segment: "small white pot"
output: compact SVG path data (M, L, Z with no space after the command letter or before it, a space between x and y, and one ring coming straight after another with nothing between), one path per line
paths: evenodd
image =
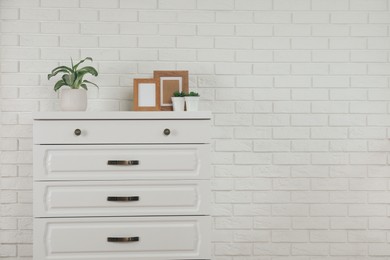
M184 97L171 97L173 106L173 110L176 111L184 111L185 104L185 100Z
M60 94L61 98L61 109L64 111L85 111L87 108L87 95L86 90L82 89L83 88L77 89L73 89L67 88L69 89L62 89Z
M189 111L198 111L199 103L199 96L186 96L185 98L186 106L186 110Z

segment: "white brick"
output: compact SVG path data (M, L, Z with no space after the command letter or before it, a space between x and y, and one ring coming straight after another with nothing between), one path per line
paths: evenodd
M212 48L214 45L214 41L212 37L201 37L183 36L179 36L181 37L177 37L177 47L180 48Z
M364 256L367 254L368 250L368 246L359 244L352 244L342 245L340 244L336 245L332 244L331 246L330 244L330 254L336 256Z
M138 17L138 16L136 11L131 11L126 9L120 10L110 9L106 9L108 10L101 10L100 13L100 20L103 21L125 21L123 22L130 21L137 21ZM116 3L110 1L109 4L114 3ZM103 3L107 3L105 0Z
M60 20L69 21L97 21L98 19L98 13L96 10L80 9L73 8L71 9L61 9L60 12Z
M321 12L303 12L301 13L294 13L293 16L293 22L295 23L299 23L306 24L304 23L311 24L316 24L329 23L329 13Z
M254 125L269 126L284 126L289 125L289 117L288 115L278 114L262 114L264 115L258 114L260 115L254 115Z
M23 7L20 11L20 18L23 20L37 20L41 21L58 20L59 16L59 14L58 10L48 9L34 9L28 8L30 9L23 9Z
M253 14L252 12L244 11L240 11L228 12L224 11L222 12L217 12L216 15L216 22L219 23L230 23L237 24L248 23L252 23L253 21Z
M177 18L177 14L175 12L169 11L158 11L160 12L154 11L140 11L138 15L138 18L140 22L153 22L157 23L166 22L175 22Z
M272 215L277 216L305 216L309 214L309 206L304 204L276 204L272 205Z
M216 0L212 1L204 0L197 0L197 5L198 9L215 10L230 10L234 8L234 1L232 0Z
M345 231L331 231L319 230L321 231L313 230L315 231L310 231L310 241L315 242L323 242L321 243L327 242L325 243L347 242L347 232Z
M293 220L293 228L296 229L328 229L329 227L329 218L325 217L309 217L311 218L303 217L294 217Z
M250 24L248 25L236 25L236 35L241 36L271 36L272 34L272 27L271 25L257 24Z
M390 16L388 12L374 12L369 14L369 22L372 23L388 23L390 20Z
M255 141L254 144L254 148L253 146L254 151L262 151L266 152L279 151L290 151L290 143L289 141L275 140L268 140L266 141Z
M253 48L256 49L273 49L271 50L278 49L289 49L290 47L290 41L288 38L280 37L265 37L265 38L258 39L260 38L255 38L253 41Z
M250 89L231 89L231 90L221 88L223 89L217 89L216 92L216 99L219 100L251 100L252 98L252 90Z
M66 2L59 0L41 0L41 6L44 7L59 7L63 8L68 7L79 7L79 0L67 0ZM33 2L32 0L31 2Z
M310 161L310 156L309 154L301 153L274 153L273 156L273 163L279 165L304 164L308 164Z
M349 32L350 30L349 26L345 25L327 24L320 24L316 25L313 25L312 32L313 36L349 36Z
M312 57L313 61L318 62L348 62L350 58L350 54L349 51L339 50L320 50L316 51L313 51Z
M313 0L312 2L312 6L313 10L348 10L349 8L349 1L347 0L329 0L325 1L319 0Z
M307 231L301 231L292 230L288 231L272 231L272 241L275 242L294 242L292 243L301 242L308 242L309 238L309 235Z
M196 58L196 54L195 50L190 50L172 49L163 49L159 51L159 60L166 61L180 61L195 60Z
M372 11L373 10L377 10L382 11L387 9L387 1L385 0L351 0L350 2L350 6L351 10L363 10L367 11L368 10Z
M272 156L271 154L259 153L236 153L235 156L235 161L233 161L237 164L268 164L271 162Z
M175 38L170 36L160 36L162 37L154 36L140 36L138 40L139 47L158 47L162 48L169 47L175 47L176 41L175 43Z
M284 25L275 25L274 28L274 35L277 36L309 36L311 33L311 27L308 25L298 24L300 25L292 24L286 25L288 24Z
M160 9L195 9L196 4L196 0L159 0L158 4Z
M120 0L120 7L123 8L142 9L156 9L158 5L157 2L157 0L130 0L132 1L124 0Z
M339 12L335 13L332 13L331 16L331 21L332 23L343 24L363 24L368 22L368 14L363 12Z
M292 151L327 151L329 150L327 141L313 140L300 140L298 141L292 141Z
M305 256L317 256L317 258L311 258L314 259L320 259L322 258L318 256L327 256L329 253L328 245L326 244L306 244L300 243L302 244L294 244L292 247L292 253L293 255L297 255L295 259L302 259L302 255ZM291 257L288 259L292 259Z
M337 113L348 113L349 109L349 105L348 102L342 101L317 101L312 103L312 112L315 113L324 113L328 114Z
M347 205L337 204L318 204L314 205L310 205L310 214L313 216L324 216L328 217L333 216L347 216L348 212L348 207ZM317 239L320 240L320 238Z
M60 46L69 47L97 47L98 45L98 38L97 36L93 36L73 35L68 35L66 36L62 36L60 39Z
M274 12L276 11L271 12L265 11L267 12L255 12L255 18L254 18L256 23L260 23L262 24L266 23L275 24L281 23L283 24L287 23L291 23L292 17L291 13L285 12ZM243 0L239 0L241 1Z
M234 37L225 37L223 38L216 38L215 41L215 46L216 48L229 49L250 49L252 45L252 43L251 39Z
M8 20L6 21L2 21L2 33L38 33L39 31L39 24L38 22L26 21L14 21Z
M331 229L336 229L347 230L352 229L350 230L357 229L366 229L368 225L367 224L367 218L361 217L344 217L346 218L338 217L332 217L331 220Z
M58 46L59 40L57 36L36 35L35 35L28 35L24 36L20 36L20 46L37 47L53 47Z
M310 51L298 50L277 50L275 51L274 52L274 58L275 62L309 62L311 59L311 55Z
M238 0L240 1L235 1L235 9L242 10L268 10L272 9L272 0Z
M216 74L225 74L230 75L241 74L251 74L252 70L252 66L251 64L241 63L219 63L215 65Z
M75 34L79 33L79 24L74 22L41 22L41 33L58 34L60 31L61 33L62 34Z
M215 12L209 11L187 11L185 10L178 13L178 22L186 22L193 23L191 22L202 23L211 23L215 21Z
M357 37L338 37L336 38L331 38L330 41L330 48L333 49L365 49L367 45L366 43L366 39L361 38Z
M328 39L326 39L321 37L317 37L303 38L300 37L296 38L292 38L292 49L312 49L316 50L321 49L328 49Z
M292 99L295 100L327 100L329 95L329 93L327 89L307 89L303 90L297 89L293 89L292 92Z
M293 2L288 0L274 0L274 9L277 10L309 10L311 4L309 0L297 0Z
M270 243L272 244L266 243L258 243L256 244L255 244L253 249L255 255L268 256L277 255L279 256L284 255L286 256L290 254L290 244L286 243Z
M267 64L263 63L255 63L253 67L254 67L254 74L271 75L277 74L278 75L288 75L290 72L290 65L285 63L271 63Z
M271 129L267 127L268 128L263 127L265 128L260 127L240 128L239 127L234 129L234 134L236 138L247 139L266 139L271 137Z
M310 129L301 127L274 127L273 130L273 138L278 139L304 139L309 138L310 134Z
M201 24L197 26L198 30L198 35L217 36L226 36L233 35L235 30L234 25L224 24L215 24L201 25Z

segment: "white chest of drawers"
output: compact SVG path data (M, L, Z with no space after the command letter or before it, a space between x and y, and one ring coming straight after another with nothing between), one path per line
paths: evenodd
M210 196L209 170L210 164L210 113L205 112L50 112L35 114L34 119L34 260L93 260L97 259L106 260L129 259L156 260L210 259L211 243Z

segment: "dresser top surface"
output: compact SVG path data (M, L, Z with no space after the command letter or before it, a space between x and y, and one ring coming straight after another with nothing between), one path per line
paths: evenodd
M113 111L75 112L67 112L59 111L57 112L38 112L33 114L33 119L36 120L134 120L155 119L159 120L168 119L196 119L209 120L211 117L211 111L182 112L164 111L150 112L128 111Z

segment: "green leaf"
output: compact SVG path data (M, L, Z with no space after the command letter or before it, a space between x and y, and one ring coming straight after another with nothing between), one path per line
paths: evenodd
M93 85L97 87L98 88L100 87L94 83L87 80L84 80L83 83L88 83Z
M66 66L59 66L52 70L51 74L53 74L58 70L66 70L70 73L73 73L73 70L70 68Z
M69 71L65 69L58 69L60 70L56 70L54 73L48 74L48 80L50 80L50 78L51 78L57 75L57 74L63 72L61 73L69 74Z
M87 86L88 85L84 84L79 85L86 90L88 90Z
M54 89L56 91L57 91L63 86L67 84L62 80L60 80L55 84Z
M72 57L71 58L71 65L72 69L74 69L74 65Z
M96 69L90 66L87 66L82 68L77 71L78 76L84 76L84 75L89 73L90 74L94 76L98 76L98 73Z
M93 59L90 57L86 57L86 58L80 61L75 65L73 67L74 70L76 70L80 64L86 61L86 60L90 60L92 63Z
M62 76L63 81L67 84L66 85L70 86L71 88L75 88L74 83L74 78L75 78L74 74L66 74Z

